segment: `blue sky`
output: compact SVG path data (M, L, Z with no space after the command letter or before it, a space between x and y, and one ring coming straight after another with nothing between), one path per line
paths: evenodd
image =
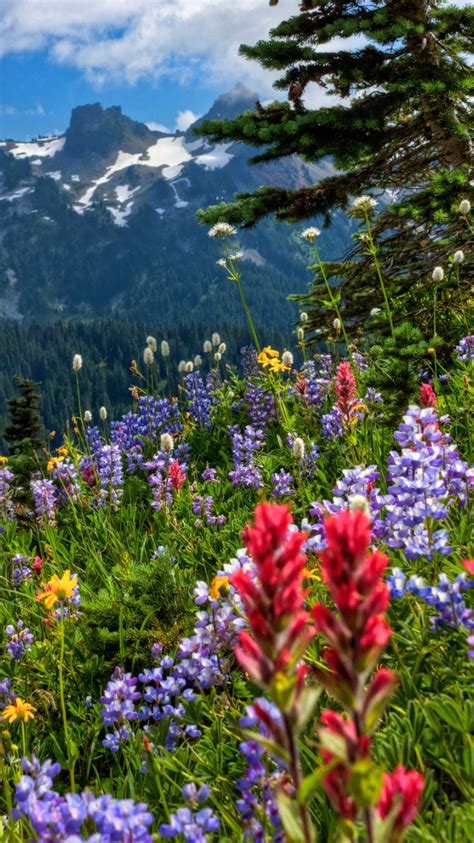
M0 0L0 137L22 139L64 131L68 124L71 110L76 105L99 101L105 106L121 105L124 113L135 119L162 124L172 129L181 128L208 109L217 95L242 81L265 98L272 97L272 76L254 63L243 60L238 54L239 43L254 43L287 15L298 11L297 0L281 0L277 7L270 8L267 0L134 0L28 0Z

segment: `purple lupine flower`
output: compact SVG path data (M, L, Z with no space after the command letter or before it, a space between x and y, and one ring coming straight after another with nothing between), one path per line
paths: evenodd
M264 762L264 750L259 742L250 738L240 744L240 751L247 761L247 766L241 778L237 780L236 785L241 794L235 805L243 820L244 830L243 839L247 841L259 841L263 843L270 838L277 843L285 843L285 833L281 822L275 795L279 780L286 770L280 761L273 763L273 770L269 771L268 764ZM242 728L257 728L267 738L268 732L254 712L253 706L248 706L240 722ZM258 702L274 720L281 719L281 715L274 705L264 698L259 698ZM267 827L270 821L271 830Z
M7 678L0 679L0 708L4 708L8 705L12 704L15 699L15 694L12 688L11 680Z
M466 504L469 488L472 484L473 472L459 456L455 446L450 443L448 434L441 432L437 411L433 407L422 408L411 405L394 435L402 451L390 452L387 494L383 499L387 529L387 542L389 547L402 548L409 559L423 556L431 560L434 553L450 553L449 533L441 523L436 529L436 522L445 521L454 502L460 507Z
M9 639L5 646L10 658L16 661L23 657L26 653L30 651L34 636L30 633L29 628L25 627L22 619L17 622L16 628L10 624L5 629L4 635Z
M315 359L305 363L302 368L302 375L304 380L305 386L303 397L304 402L316 407L321 406L330 391L332 382L332 359L330 355L319 355Z
M228 433L231 437L232 441L231 445L234 468L229 474L234 486L240 485L251 488L261 488L263 484L260 470L255 461L255 452L261 449L264 439L264 435L263 431L250 425L246 426L243 432L241 432L238 425L228 427Z
M107 727L114 726L116 732L128 722L138 720L139 716L135 703L141 698L141 693L137 689L137 678L126 672L118 665L106 687L103 695L100 699L104 707L101 712L104 723ZM108 735L103 742L104 746L108 747L111 739ZM118 741L122 738L123 734L119 733Z
M47 526L54 526L56 523L56 491L53 483L50 479L40 478L42 479L32 480L30 485L33 495L36 514L38 522L43 528Z
M252 346L245 346L240 349L240 359L244 378L255 377L259 375L259 368L256 349Z
M458 360L466 364L474 360L474 333L465 337L460 341L456 347L455 352Z
M220 823L219 819L210 808L202 808L196 811L186 807L182 807L169 817L169 823L161 823L159 831L161 836L165 838L174 838L182 835L185 841L192 843L200 843L208 840L207 835L218 831ZM198 789L195 784L184 785L182 792L183 797L194 809L207 800L209 793L209 789L205 784Z
M18 554L13 557L13 584L15 588L19 588L22 583L30 577L32 576L32 569L27 563L31 561L31 557L20 554Z
M203 481L211 482L215 482L216 478L217 470L214 468L210 467L207 465L205 469L203 471L201 476Z
M213 525L222 526L226 521L226 517L222 515L217 516L212 513L213 499L212 495L202 496L196 493L192 497L192 510L194 514L200 516L199 522L203 517L209 526L215 526Z
M12 483L14 476L12 472L6 467L0 467L0 520L8 521L12 519L14 515L14 508L12 496L13 492L12 487Z
M272 392L250 382L246 382L245 397L248 414L251 423L254 427L262 430L266 428L270 420L274 420L276 416L275 401Z
M100 489L97 500L98 506L103 507L108 502L113 509L118 509L121 497L123 493L123 470L120 450L118 445L102 445L97 451L94 457L94 463Z
M214 400L212 392L212 385L208 382L204 382L200 371L195 371L184 376L184 382L187 393L188 406L190 414L196 423L197 427L205 427L209 429L211 426L211 411L214 405Z
M400 599L408 593L413 594L430 606L437 610L437 615L430 617L431 629L435 631L447 630L446 628L458 629L462 626L470 632L474 630L474 623L473 610L467 608L463 597L464 592L474 587L474 581L469 579L465 572L458 574L452 583L444 572L439 575L438 584L434 586L427 585L422 577L413 575L407 580L405 574L398 568L394 568L387 578L387 583L391 598Z
M344 428L342 422L342 412L334 405L331 411L322 415L320 420L321 426L321 433L323 437L331 441L338 438L344 434Z
M291 484L294 482L294 477L283 469L273 474L271 478L274 487L271 493L273 497L282 498L294 495L295 491Z
M128 843L132 840L138 843L152 843L153 837L147 830L153 821L153 817L145 803L136 803L130 799L117 800L108 794L96 798L89 790L77 795L69 793L63 796L53 790L53 779L60 771L60 764L54 764L49 760L42 764L33 754L32 760L25 758L20 762L24 773L16 787L15 796L16 805L13 811L13 819L28 818L35 833L35 838L42 843L49 843L54 840L95 841L116 841L116 843ZM95 828L97 832L89 837L89 832Z
M71 459L67 458L56 465L52 471L51 475L55 482L57 487L57 504L63 504L67 503L71 500L77 501L79 497L81 489L78 478L76 468Z

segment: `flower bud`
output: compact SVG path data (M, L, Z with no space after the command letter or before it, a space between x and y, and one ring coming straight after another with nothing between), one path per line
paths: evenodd
M220 345L221 341L220 335L216 332L212 334L211 340L212 342L212 346L216 347L216 348Z
M194 368L193 362L191 361L187 361L185 364L185 372L188 373L192 373Z
M82 356L79 354L75 354L73 358L73 362L72 365L73 369L75 372L79 372L82 367L83 363Z
M349 497L349 509L352 513L358 510L364 512L370 519L371 515L368 499L363 495L359 494L355 494Z
M146 342L148 346L153 352L157 352L157 343L156 338L150 335L146 338Z
M226 344L222 342L219 346L218 349L218 351L221 355L225 353L226 351Z
M305 454L305 445L304 440L300 437L296 437L293 443L293 453L295 458L298 462L302 462L304 458Z
M84 413L84 420L86 423L90 423L92 420L92 413L88 410L87 409Z
M172 453L174 447L174 443L173 436L169 433L162 433L160 439L160 446L161 450L168 454Z
M444 271L442 267L438 266L436 267L435 267L432 273L432 277L433 281L438 282L442 281L444 277Z
M187 361L181 360L178 365L178 372L182 373L185 372L186 368L186 362Z
M299 342L303 342L304 340L304 329L302 328L298 328L297 333L297 338Z
M463 199L460 203L459 207L459 211L462 215L466 215L470 212L471 206L471 202L467 199Z
M170 354L170 350L168 342L164 339L161 343L161 353L162 357L167 358Z
M202 363L202 357L198 354L196 354L194 360L194 367L197 369L201 367Z
M107 410L105 406L101 406L99 410L99 415L102 421L105 421L107 418Z
M301 323L307 323L308 321L308 313L303 311L300 315L300 319Z
M464 252L461 250L456 250L453 256L453 261L455 264L459 264L463 262L464 260Z
M145 365L150 366L153 364L154 360L154 354L152 350L148 345L144 350L143 354L143 358Z
M339 318L335 318L332 324L334 329L338 332L341 330L341 322Z
M294 359L293 354L289 351L288 350L283 352L282 357L282 364L290 369L293 365Z
M211 353L212 351L212 345L211 341L207 340L205 340L203 344L203 349L204 353Z
M221 359L221 355L222 356L220 352L216 352L214 355L214 359L216 363L219 363Z
M309 242L313 242L321 233L319 229L315 227L310 227L301 232L301 237Z

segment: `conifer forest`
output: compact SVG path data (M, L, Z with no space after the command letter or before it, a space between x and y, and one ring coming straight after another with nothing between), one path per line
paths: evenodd
M76 108L65 136L19 143L5 138L0 154L0 307L0 839L6 843L147 843L170 839L190 843L472 843L474 837L474 331L473 6L435 0L292 0L258 0L241 12L274 20L262 39L240 46L240 61L273 80L273 97L258 97L239 86L190 127L170 135L98 106Z

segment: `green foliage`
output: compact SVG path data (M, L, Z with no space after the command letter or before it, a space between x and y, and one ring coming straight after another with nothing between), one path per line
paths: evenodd
M383 207L373 230L379 246L379 258L395 307L397 322L408 318L424 331L434 303L426 282L434 265L445 265L452 250L466 247L467 277L473 268L469 229L456 211L460 200L471 193L472 77L468 56L472 55L473 10L417 0L413 2L385 2L372 5L343 2L334 5L318 0L302 4L301 12L272 29L268 39L240 49L244 56L280 74L274 86L288 94L288 102L257 103L254 111L247 110L231 120L206 120L195 130L215 141L239 141L258 150L252 162L273 161L295 154L312 163L328 158L337 170L312 185L294 190L265 185L252 192L238 194L233 203L212 206L198 215L201 222L225 221L250 227L267 214L293 222L324 214L327 225L335 208L348 209L352 197L377 191ZM373 306L380 303L380 290L362 243L333 270L342 292L348 332L354 332ZM305 98L314 84L343 101L308 109ZM303 302L318 330L324 327L318 286ZM455 284L447 285L446 294L450 307L458 313L470 289L467 281L459 291ZM345 47L344 40L363 35L364 47ZM327 43L336 36L338 44L331 50Z

